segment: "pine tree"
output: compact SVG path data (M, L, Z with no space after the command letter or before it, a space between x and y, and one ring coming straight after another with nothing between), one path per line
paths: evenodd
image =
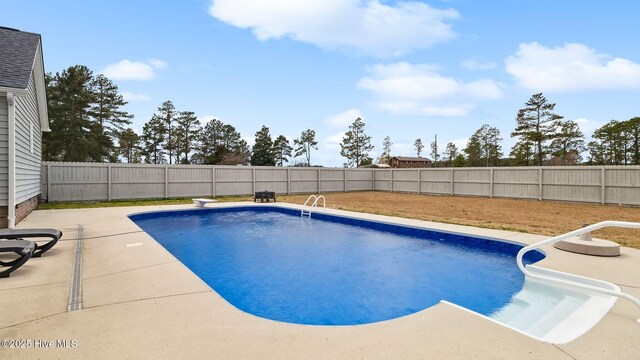
M127 163L141 163L141 138L132 128L128 128L118 133L118 151L119 155L125 159Z
M466 161L463 155L462 154L458 154L453 160L452 163L452 167L462 167L466 166Z
M284 135L279 135L274 142L274 150L276 153L276 164L282 167L284 162L288 162L288 158L291 157L293 148L291 146L288 139Z
M391 148L393 144L389 136L386 136L383 141L382 146L383 151L379 159L378 163L383 164L389 164L391 159Z
M535 158L537 166L542 166L547 152L545 144L548 140L552 140L555 136L558 123L563 117L554 113L556 103L549 103L542 93L538 93L533 95L525 104L525 108L519 110L516 118L517 124L516 129L512 132L511 137L519 136L521 141L525 140L525 143L533 143L536 155Z
M371 141L371 137L365 134L364 130L365 124L359 116L349 127L349 131L347 131L340 145L341 147L341 156L347 158L347 162L346 164L348 167L359 166L371 161L371 159L368 154L374 147L370 142Z
M244 139L240 139L234 146L232 152L225 155L222 159L221 164L226 165L249 165L251 158L251 151L247 143Z
M164 156L165 152L163 146L165 140L166 132L164 122L159 116L154 114L149 122L145 123L143 127L142 140L144 143L143 148L143 152L145 156L145 163L159 164L164 163Z
M200 137L201 143L196 154L194 154L194 158L200 163L205 164L222 164L229 165L246 164L246 142L241 139L241 134L232 126L224 123L217 119L211 119L205 126Z
M526 140L520 140L513 146L509 156L512 160L514 166L532 166L535 161L535 154L533 149L534 143Z
M605 156L606 151L605 146L601 142L593 140L587 144L587 149L589 153L589 157L587 163L590 165L602 165L606 164L606 154Z
M119 133L125 125L130 124L131 115L121 109L126 103L118 92L118 87L106 77L100 74L94 77L93 72L85 66L75 65L54 75L46 74L45 79L48 97L48 104L51 132L43 135L43 156L44 160L112 162L119 161L119 155L115 145Z
M200 123L194 112L187 111L181 111L176 119L175 129L174 127L175 139L176 163L186 164L190 164L189 154L196 148L198 147L198 140L202 131Z
M559 126L558 132L549 147L550 150L553 157L558 160L559 165L576 165L582 161L581 153L585 150L584 141L584 136L576 122L568 120L570 121L562 121Z
M275 166L276 162L276 156L274 151L273 142L269 133L269 128L263 125L260 131L256 132L255 137L255 142L253 148L251 159L251 165L256 166Z
M172 165L176 151L176 136L174 127L178 116L174 106L171 101L167 100L157 109L158 113L157 117L163 123L164 135L164 140L163 147L165 152L168 156L168 163Z
M626 121L627 125L630 142L630 156L631 164L636 165L640 165L640 117L635 117Z
M458 156L458 149L454 143L450 142L446 144L444 155L449 167L453 166L453 162L456 157Z
M479 137L472 135L469 139L466 146L463 150L466 154L466 162L469 166L476 167L483 166L484 164L482 157L482 146L480 143Z
M222 133L221 144L227 149L232 152L239 152L243 145L240 133L231 125L226 124L222 126ZM243 143L246 144L246 142Z
M502 155L502 152L500 142L502 140L499 129L486 124L484 124L471 136L466 148L464 150L468 155L467 159L471 166L497 166L499 160Z
M96 161L103 161L96 150L97 144L105 140L96 137L99 133L91 116L91 108L96 96L92 90L93 72L85 66L76 65L53 75L48 74L46 78L49 116L51 132L43 135L43 159L50 161L69 161L73 162Z
M314 130L309 129L302 132L300 137L298 139L294 139L295 151L295 157L299 156L304 155L306 159L306 165L311 166L310 160L311 150L313 149L318 150L317 142L315 139L316 134Z
M109 136L100 123L93 121L89 123L88 134L87 136L91 141L88 154L90 161L101 162L119 162L118 155L115 149L114 143L111 137Z
M229 165L232 164L238 165L239 164L245 165L250 162L251 152L248 145L245 140L241 138L241 134L232 126L227 124L222 127L222 143L221 153L223 153L221 163Z
M502 148L499 142L503 140L500 136L500 131L498 128L489 126L488 124L484 124L477 132L478 136L480 137L480 141L482 148L482 155L485 161L485 167L493 166L497 166L500 158L502 157Z
M612 120L601 127L596 129L592 137L595 140L589 144L589 148L595 151L599 151L599 154L592 153L590 157L593 159L599 159L603 165L625 165L629 163L630 154L632 147L632 136L626 123Z
M122 95L118 93L118 87L110 80L102 74L98 74L93 80L92 85L92 90L95 95L95 102L91 108L90 113L93 118L99 125L100 132L102 132L106 135L103 141L98 143L98 153L108 156L116 154L115 143L119 132L123 130L126 125L130 125L132 117L134 116L120 109L127 104Z
M417 155L419 158L421 154L423 149L424 149L424 146L420 138L419 138L415 140L414 145L414 146L416 150Z
M224 124L218 119L211 119L205 126L201 138L201 146L198 153L201 163L206 164L217 164L221 161L223 154L221 154L223 134L223 128Z
M433 159L433 163L434 167L435 167L440 157L440 155L438 151L437 134L436 133L434 140L431 144L431 155Z

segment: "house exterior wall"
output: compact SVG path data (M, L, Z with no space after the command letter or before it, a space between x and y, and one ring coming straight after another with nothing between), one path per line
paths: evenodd
M422 168L429 167L433 166L431 162L427 160L423 161L411 161L401 160L394 158L392 158L391 165L392 168Z
M0 207L4 206L5 210L6 209L8 197L8 103L6 93L0 92Z
M16 107L15 126L16 136L16 204L20 204L25 201L37 197L40 193L41 159L41 148L42 138L35 87L35 80L32 72L29 83L27 96L16 96L15 101Z
M36 196L32 198L22 202L16 205L15 220L16 224L25 218L31 212L37 207L40 197ZM7 220L8 213L8 209L6 205L4 206L0 206L0 228L6 228L8 225L8 218Z

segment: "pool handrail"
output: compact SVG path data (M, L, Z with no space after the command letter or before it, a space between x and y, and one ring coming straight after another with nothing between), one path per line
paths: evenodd
M308 205L309 201L312 199L314 199L313 203L309 206L310 208L317 207L318 202L321 198L322 200L322 208L326 207L326 200L324 196L322 195L318 195L318 196L311 194L307 199L303 205L303 207L301 211L301 216L307 215L311 218L311 208L307 211L304 210L304 207Z
M640 300L637 298L627 293L614 291L586 284L577 283L572 281L531 273L523 263L523 258L524 254L530 251L541 247L547 245L586 233L607 227L614 227L633 228L640 229L640 223L619 221L603 221L598 223L591 225L554 237L526 246L519 251L516 258L519 269L528 277L553 282L559 284L566 285L621 298L631 301L640 309ZM635 320L640 324L640 319Z

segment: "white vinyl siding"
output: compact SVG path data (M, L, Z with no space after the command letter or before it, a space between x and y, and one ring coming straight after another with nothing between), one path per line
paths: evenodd
M31 154L33 154L34 150L34 127L33 123L30 124L29 135L29 149Z
M34 78L32 73L28 88L28 96L16 96L16 189L16 204L18 204L40 194L41 158L41 146L42 136L41 131L33 131L31 127L40 128L39 115L36 95ZM33 144L30 143L33 136Z
M7 206L8 192L8 105L7 98L5 93L0 93L0 206Z

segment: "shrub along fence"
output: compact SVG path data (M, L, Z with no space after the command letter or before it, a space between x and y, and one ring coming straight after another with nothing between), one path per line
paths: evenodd
M640 205L640 166L512 167L480 168L366 169L277 167L120 164L42 162L42 198L48 201L82 201L244 195L265 190L274 191L280 194L295 194L361 191L385 191L433 194L535 199L610 204Z

